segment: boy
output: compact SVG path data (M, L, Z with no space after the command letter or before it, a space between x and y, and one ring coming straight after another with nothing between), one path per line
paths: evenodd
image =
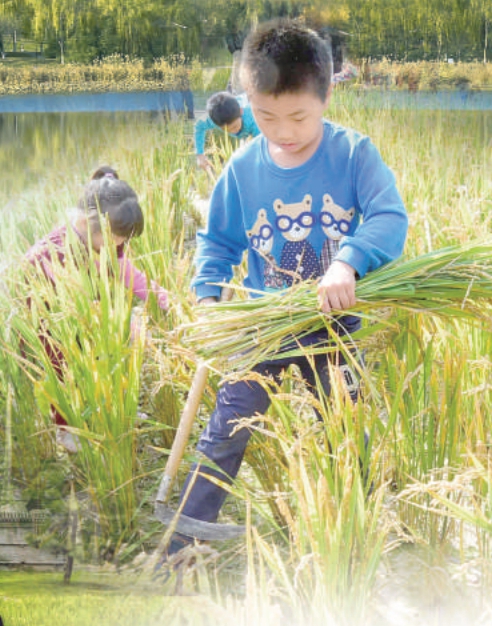
M368 137L322 119L330 98L332 65L330 50L319 36L303 26L288 21L263 24L247 38L242 55L242 80L261 135L231 157L212 194L207 228L198 235L195 276L192 284L201 305L215 301L220 295L219 284L231 279L234 266L239 265L244 251L248 253L248 274L244 284L256 292L284 288L301 280L318 279L319 307L325 312L348 309L354 305L356 279L396 258L402 253L408 224L405 208L395 185L395 178ZM269 393L256 379L225 383L219 388L215 409L197 447L232 479L237 475L250 434L248 427L234 430L239 418L252 418L265 413L270 403ZM297 364L309 388L315 393L319 382L327 396L330 392L328 359L338 358L336 365L345 365L341 356L318 354L311 363L305 356L259 363L253 371L279 380L281 371L293 363ZM187 516L206 521L215 521L227 493L205 477L199 476L187 497L182 512ZM337 333L352 333L361 326L358 318L347 314L338 318ZM301 338L301 344L325 344L330 340L326 331ZM176 536L168 548L172 553L191 538ZM356 401L358 389L350 389L352 399ZM201 466L200 472L213 475L212 470Z
M208 116L206 120L199 120L195 123L194 132L195 149L197 156L197 164L204 169L212 169L212 164L204 153L206 136L208 131L218 128L239 139L250 137L256 137L260 132L252 114L251 109L244 95L235 96L228 92L220 92L213 95L208 99L206 108Z

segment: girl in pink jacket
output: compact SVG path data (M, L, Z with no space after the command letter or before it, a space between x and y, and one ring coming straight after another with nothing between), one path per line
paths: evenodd
M107 165L96 170L78 202L76 214L70 226L60 226L30 248L26 255L27 260L40 271L56 286L52 259L56 255L58 262L63 265L67 254L67 230L71 227L83 247L87 249L91 246L95 253L99 253L105 241L101 222L104 215L109 223L110 233L116 247L120 275L127 287L132 289L135 296L145 301L151 292L155 294L159 307L164 310L168 309L168 292L153 280L148 281L146 275L135 268L124 254L125 243L132 237L137 237L142 233L144 225L144 217L135 192L127 183L119 179L118 173ZM59 427L57 431L57 442L71 452L77 452L77 442L67 430L63 428L68 423L52 405L51 412L53 420ZM49 331L43 329L40 333L40 339L58 375L62 378L63 355L50 339ZM91 257L87 254L87 262Z

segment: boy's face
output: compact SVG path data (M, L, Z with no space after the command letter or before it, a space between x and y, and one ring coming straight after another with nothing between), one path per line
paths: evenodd
M307 90L291 93L284 93L277 96L264 94L250 89L248 96L255 119L259 128L268 141L270 154L275 163L283 167L295 167L301 165L313 155L321 140L323 133L323 126L322 122L323 114L328 105L331 92L330 87L323 102L314 91Z
M231 134L236 134L240 132L242 127L242 108L241 110L241 116L237 118L233 121L228 124L226 124L222 127L224 131L225 131Z

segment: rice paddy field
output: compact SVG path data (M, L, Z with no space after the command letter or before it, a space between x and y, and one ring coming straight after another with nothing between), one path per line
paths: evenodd
M314 419L315 399L305 392L295 371L287 372L249 446L245 463L222 512L221 522L247 525L244 538L190 547L184 567L153 572L153 564L171 535L153 516L154 499L198 359L210 359L211 373L170 504L176 503L179 486L194 456L194 444L211 410L221 374L227 373L215 334L218 319L226 340L239 337L237 317L249 306L239 288L235 300L202 318L189 291L196 229L201 227L214 178L194 166L191 122L145 114L4 115L1 122L0 337L0 433L2 510L41 509L49 512L31 543L66 554L75 564L70 584L63 584L63 573L0 571L0 613L6 626L58 624L213 625L233 622L238 625L424 626L492 623L492 311L488 294L474 289L492 282L488 258L492 252L492 110L436 110L364 106L364 99L342 89L336 91L326 116L370 135L395 173L411 220L404 262L411 262L412 273L385 274L364 291L364 331L354 341L365 354L364 395L355 407L345 401L345 388L334 371L334 393L322 409L324 422ZM91 172L102 163L110 163L137 191L147 219L143 235L131 243L132 262L171 292L171 310L164 315L152 299L140 312L142 323L139 336L130 341L131 320L136 302L109 273L66 272L48 311L44 305L47 286L39 284L36 312L46 320L67 361L62 382L38 345L36 315L28 305L22 258L29 245L67 218ZM449 283L436 271L426 306L415 304L422 272L437 257L446 270L456 266L441 251L455 250L467 267ZM57 447L48 407L58 406L82 445L77 455L66 455ZM217 136L210 147L217 172L235 147ZM442 285L453 294L440 302ZM405 303L386 297L391 288ZM288 314L276 330L289 329ZM235 282L238 286L245 268L238 267ZM278 340L264 334L262 346Z

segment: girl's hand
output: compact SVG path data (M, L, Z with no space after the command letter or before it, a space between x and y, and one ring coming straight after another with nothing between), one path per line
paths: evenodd
M356 272L354 268L346 263L341 261L334 261L330 266L318 285L318 303L321 310L327 314L334 310L342 310L350 308L354 306L356 302L355 289L356 281L355 276Z
M160 309L167 311L169 307L169 299L168 292L163 287L159 287L154 292L156 296L158 305L159 305Z

